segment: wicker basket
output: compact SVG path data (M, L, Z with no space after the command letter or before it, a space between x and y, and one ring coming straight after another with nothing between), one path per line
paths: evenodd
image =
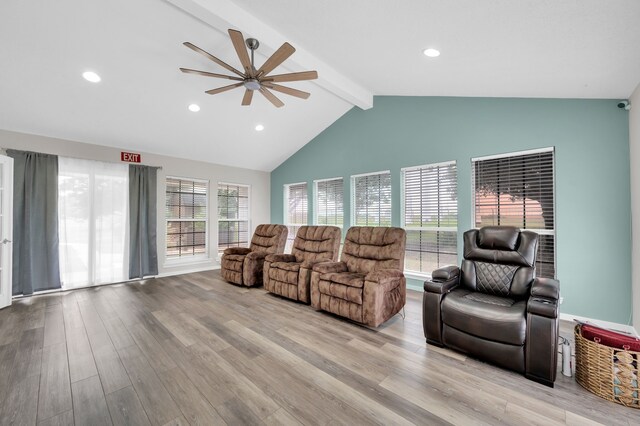
M629 407L640 408L639 390L638 385L640 362L640 353L609 347L584 338L581 334L580 325L577 325L574 329L576 353L576 379L579 384L591 392L607 400Z

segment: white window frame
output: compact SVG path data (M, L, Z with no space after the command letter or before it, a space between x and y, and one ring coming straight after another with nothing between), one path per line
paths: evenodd
M251 209L252 187L248 184L227 182L223 181L218 181L216 188L216 205L218 208L218 190L220 185L227 185L234 186L243 187L247 188L248 195L247 210L247 225L248 239L246 247L249 247L251 243L252 232L251 231ZM220 221L231 222L243 222L246 220L230 219L221 219L217 213L216 213L217 221L216 226ZM219 249L219 238L220 234L218 228L217 233L216 247L217 259L220 260L221 256ZM216 208L216 212L219 210Z
M350 184L351 188L350 195L351 218L350 226L360 226L356 224L356 215L357 215L355 203L355 193L356 189L355 178L375 175L389 174L391 180L390 203L391 209L390 216L390 220L391 224L388 226L392 226L393 222L393 189L392 180L393 178L390 170L383 170L381 171L358 174L350 176Z
M475 221L475 183L474 162L488 160L535 154L549 152L553 153L552 171L553 205L554 203L553 215L554 229L552 230L529 228L525 229L543 235L554 235L554 278L557 278L557 274L558 264L557 260L558 244L557 232L558 230L556 216L557 207L556 204L556 165L555 146L548 147L504 153L486 156L476 157L472 157L470 162L471 170L470 176L471 182L471 229L477 229Z
M457 161L455 160L442 162L401 168L401 227L406 230L415 231L456 232L456 238L458 233L458 227L439 227L435 228L431 227L412 227L406 228L405 207L406 196L405 191L405 172L419 169L440 167L452 165L456 165L456 174L457 172ZM422 272L413 270L405 269L404 274L409 278L422 279L427 278L431 279L431 273Z
M284 218L283 222L285 226L289 229L289 227L299 227L308 225L308 218L309 196L309 187L308 182L304 181L299 182L284 184L283 189L283 214ZM289 223L289 212L288 208L289 194L289 187L297 185L302 185L304 184L306 185L307 197L307 209L306 220L304 224L296 223ZM287 247L289 241L293 242L295 235L291 235L288 233L287 237L287 241L285 247Z
M210 260L210 247L209 243L210 229L210 192L211 187L209 179L204 179L171 175L172 176L167 175L165 178L164 199L165 205L164 209L165 215L164 247L165 253L165 266L170 267L178 265L197 263ZM166 216L166 206L167 188L166 181L169 179L175 179L202 183L206 183L206 212L205 219L171 219ZM205 220L205 253L186 257L168 257L167 252L168 223L173 221L198 222Z
M340 179L342 180L343 202L342 204L343 216L342 220L343 224L339 225L329 225L332 226L336 226L343 230L344 224L344 177L338 177L328 178L322 179L318 179L313 181L313 225L319 225L318 220L318 183L336 180Z

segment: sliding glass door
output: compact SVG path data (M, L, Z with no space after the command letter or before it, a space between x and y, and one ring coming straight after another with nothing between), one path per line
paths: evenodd
M117 282L126 280L128 276L127 230L128 212L128 166L124 164L110 163L59 157L59 212L60 268L62 287L66 289L83 286Z

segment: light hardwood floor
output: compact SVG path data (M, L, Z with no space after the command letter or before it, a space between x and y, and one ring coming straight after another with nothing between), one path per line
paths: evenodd
M176 425L269 424L351 424L464 424L640 424L640 411L609 403L585 391L572 379L560 375L553 390L530 381L519 375L493 367L451 351L426 345L421 331L421 293L409 291L405 320L398 315L380 328L372 330L256 289L241 288L222 282L216 271L66 292L16 300L11 307L0 311L0 424L87 425L132 424ZM570 335L570 325L563 325L563 335Z

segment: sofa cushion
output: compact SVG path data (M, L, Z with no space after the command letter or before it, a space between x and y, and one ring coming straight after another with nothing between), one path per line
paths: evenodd
M492 341L514 345L523 345L525 341L526 327L526 302L467 290L460 288L452 291L444 299L441 306L442 314L442 321L449 326L466 333Z
M332 273L322 274L320 278L321 280L334 282L352 287L362 288L364 285L365 274L352 272L345 272L343 273Z

